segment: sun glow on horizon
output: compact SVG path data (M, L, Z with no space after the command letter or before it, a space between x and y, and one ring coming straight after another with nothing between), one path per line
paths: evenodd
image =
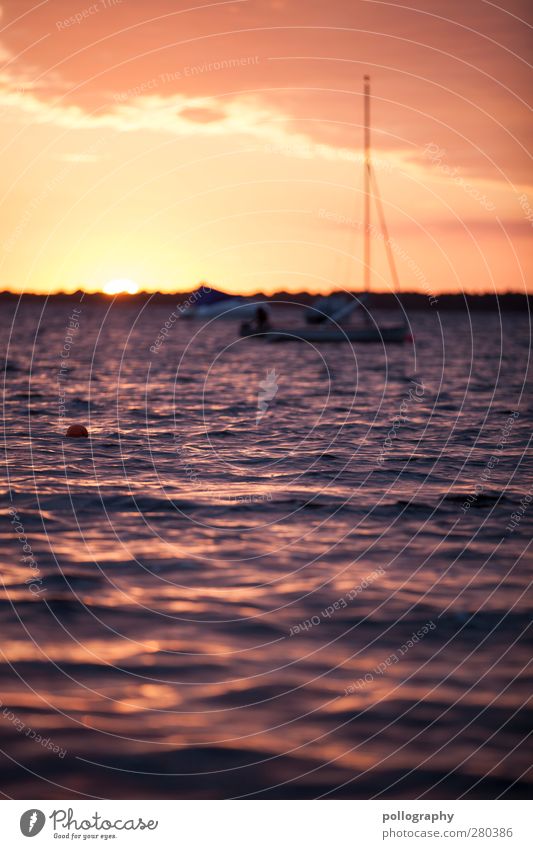
M138 285L133 281L129 279L115 279L108 282L102 287L102 291L106 294L112 296L120 294L125 294L134 295L138 293L140 289Z

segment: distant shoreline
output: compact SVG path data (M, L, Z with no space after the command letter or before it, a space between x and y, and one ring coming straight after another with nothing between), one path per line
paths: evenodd
M414 292L402 292L397 296L391 293L372 293L372 307L378 309L397 309L398 299L406 311L418 310L429 311L463 311L466 307L469 311L496 312L533 312L533 295L509 292L502 294L438 294L438 305L430 305L426 294ZM103 293L84 293L80 290L72 293L41 294L0 291L0 298L3 302L23 300L43 300L47 298L59 300L79 302L82 295L84 301L95 302L110 302L110 296ZM149 301L156 304L180 304L192 295L188 292L162 293L141 292L135 295L119 295L114 298L125 303L145 303ZM248 297L259 301L264 300L274 303L286 302L288 306L292 304L308 305L318 296L303 292L297 294L281 292L271 296L259 293Z

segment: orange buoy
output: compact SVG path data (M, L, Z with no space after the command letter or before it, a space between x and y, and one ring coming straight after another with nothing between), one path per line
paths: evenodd
M80 438L80 437L84 438L88 438L88 431L83 425L75 424L69 426L66 433L66 437Z

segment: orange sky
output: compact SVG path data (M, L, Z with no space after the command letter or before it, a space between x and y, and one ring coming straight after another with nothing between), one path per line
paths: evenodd
M531 291L531 242L533 214L533 182L528 145L531 57L527 4L510 0L502 11L495 3L423 0L410 5L369 0L236 0L227 2L164 0L0 0L0 113L2 148L0 234L1 288L19 291L96 290L115 278L129 278L148 290L188 290L201 280L233 292L326 291L339 287L359 288L362 283L362 75L372 76L374 156L402 288L437 293L448 291ZM373 239L375 289L390 288L383 247L377 234Z

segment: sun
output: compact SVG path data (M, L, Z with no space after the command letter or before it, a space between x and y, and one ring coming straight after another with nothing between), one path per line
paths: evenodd
M103 285L103 292L108 295L127 294L134 295L139 292L139 286L134 281L127 279L114 279Z

